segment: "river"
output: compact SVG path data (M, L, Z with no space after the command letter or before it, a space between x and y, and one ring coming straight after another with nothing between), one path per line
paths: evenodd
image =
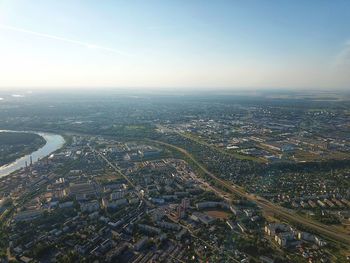
M30 133L35 133L41 136L45 139L46 143L44 146L33 152L20 158L9 164L4 165L0 167L0 177L3 177L8 175L15 171L25 167L26 162L27 162L29 166L30 160L30 156L32 156L32 159L33 163L38 161L38 159L41 159L49 155L63 146L65 142L64 138L60 135L50 133L42 132L32 132ZM0 132L17 132L15 131L14 131L0 130Z

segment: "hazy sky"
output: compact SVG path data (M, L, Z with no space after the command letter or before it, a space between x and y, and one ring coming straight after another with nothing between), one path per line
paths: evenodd
M278 87L293 88L350 88L350 1L324 0L293 0L289 1L259 0L226 1L220 0L160 0L126 1L76 0L0 0L0 88L15 87L76 87L231 87L274 88Z

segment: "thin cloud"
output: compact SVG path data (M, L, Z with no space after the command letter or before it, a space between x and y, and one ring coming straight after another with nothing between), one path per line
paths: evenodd
M80 41L67 38L49 34L33 31L22 28L5 25L0 24L0 28L3 29L18 32L24 33L40 37L56 40L81 46L87 48L96 49L110 52L125 56L130 56L130 54L129 54L117 49L106 47L90 43Z
M338 54L335 59L335 67L338 68L346 67L350 67L350 40L348 40L344 45L342 49Z

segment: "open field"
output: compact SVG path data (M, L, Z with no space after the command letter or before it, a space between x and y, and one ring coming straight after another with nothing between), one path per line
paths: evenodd
M224 211L216 210L208 210L204 212L206 214L217 219L228 219L229 215L230 214Z

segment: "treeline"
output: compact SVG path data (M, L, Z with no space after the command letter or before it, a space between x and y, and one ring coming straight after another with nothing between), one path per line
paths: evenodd
M39 135L31 133L17 132L0 132L0 166L5 165L14 161L19 158L36 150L43 146L46 142L44 138Z
M0 146L7 145L27 145L32 144L36 142L45 142L45 140L39 135L33 133L15 132L0 132Z

